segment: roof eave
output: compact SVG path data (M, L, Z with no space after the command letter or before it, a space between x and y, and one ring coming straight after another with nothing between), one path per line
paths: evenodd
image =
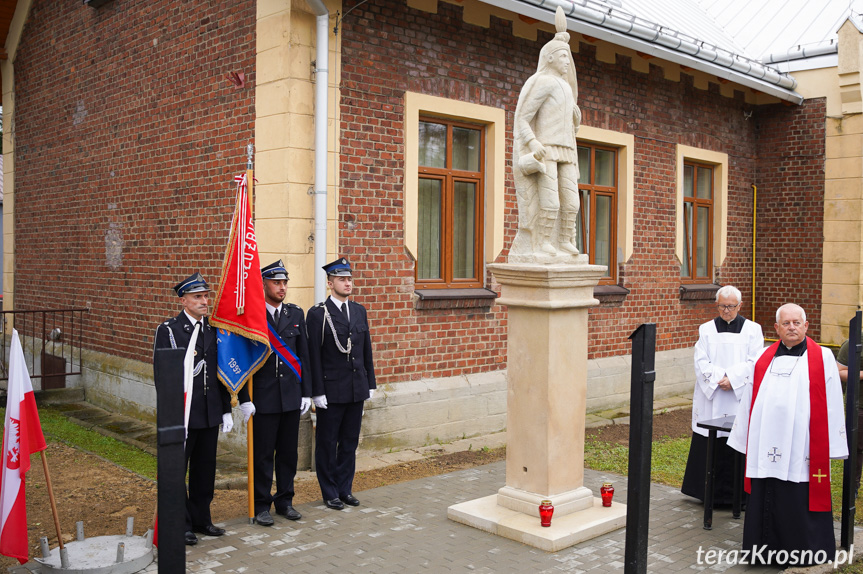
M651 55L661 59L714 75L718 77L798 105L804 101L804 97L794 91L726 67L717 65L703 59L691 56L681 52L604 27L588 23L568 16L567 25L569 30L605 41L609 43ZM482 2L541 21L553 24L555 12L516 0L481 0Z

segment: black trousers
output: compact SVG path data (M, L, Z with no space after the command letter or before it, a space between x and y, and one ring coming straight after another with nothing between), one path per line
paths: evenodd
M808 564L816 563L818 557L823 562L834 559L836 546L831 512L813 512L808 510L809 496L809 482L796 483L772 478L759 479L753 478L751 482L751 491L745 517L742 546L744 550L762 549L758 562L767 561L769 551L786 551L769 562L778 565L804 565L794 561L792 550ZM808 551L806 555L802 556L802 551ZM821 551L820 557L815 555ZM757 562L750 559L750 563Z
M703 502L705 491L708 438L693 432L690 449L681 490L683 494L693 497ZM727 445L728 437L717 437L715 447L714 506L730 505L733 503L734 459L736 452ZM744 493L744 502L746 497Z
M214 486L216 470L216 457L219 426L200 429L188 429L188 434L185 446L185 455L186 469L188 473L188 487L186 501L186 526L187 530L212 524L210 507L214 494Z
M352 493L352 486L356 465L356 453L359 441L363 409L363 401L348 403L330 403L327 409L317 409L316 442L315 462L318 480L324 500L330 500Z
M253 418L254 491L255 513L269 511L272 503L277 511L284 511L292 502L294 494L294 480L297 469L298 453L298 432L300 416L300 409L288 412L268 414L255 414ZM276 494L271 495L274 469L276 480Z

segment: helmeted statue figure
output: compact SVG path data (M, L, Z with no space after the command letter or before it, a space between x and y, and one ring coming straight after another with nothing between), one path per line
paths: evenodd
M519 96L514 121L513 166L519 213L519 228L510 252L510 262L563 262L579 254L576 244L576 225L579 208L578 178L579 174L576 141L576 134L580 124L581 113L576 103L578 92L576 73L570 48L565 16L559 6L555 18L556 36L541 48L537 71L524 85Z

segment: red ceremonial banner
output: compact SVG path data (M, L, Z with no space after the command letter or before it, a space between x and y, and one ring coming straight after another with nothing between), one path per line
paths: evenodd
M264 363L270 351L263 284L253 218L247 189L247 176L244 174L235 178L238 183L235 211L213 312L209 322L220 330L217 339L219 347L219 378L228 388L234 399L239 390Z

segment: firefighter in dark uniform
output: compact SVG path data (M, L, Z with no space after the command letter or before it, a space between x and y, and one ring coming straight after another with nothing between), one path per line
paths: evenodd
M352 290L352 272L349 262L343 257L323 267L331 294L327 300L311 308L307 315L310 360L312 379L312 397L317 413L315 462L318 480L326 507L342 511L344 505L357 506L360 502L352 495L352 484L355 472L356 454L359 441L364 400L372 398L376 386L370 334L365 307L349 300Z
M183 305L183 311L158 326L156 330L154 349L167 348L188 348L195 329L199 329L194 352L194 374L192 395L185 447L185 457L188 474L188 488L186 500L186 526L185 545L197 544L196 532L212 536L221 536L226 531L212 524L210 508L214 493L217 443L220 424L224 432L229 432L233 426L230 397L226 387L217 380L217 355L216 332L209 324L207 317L210 289L200 273L196 273L173 287Z
M299 520L302 516L292 505L298 457L298 434L300 418L311 406L312 377L309 368L308 347L304 314L301 308L289 303L284 303L289 275L284 265L280 260L263 268L262 274L271 340L274 332L279 338L265 364L255 373L252 383L252 397L257 408L253 419L254 453L254 496L256 523L265 526L272 526L274 522L269 510L272 504L276 513L290 520ZM276 494L271 495L274 467L276 479Z

